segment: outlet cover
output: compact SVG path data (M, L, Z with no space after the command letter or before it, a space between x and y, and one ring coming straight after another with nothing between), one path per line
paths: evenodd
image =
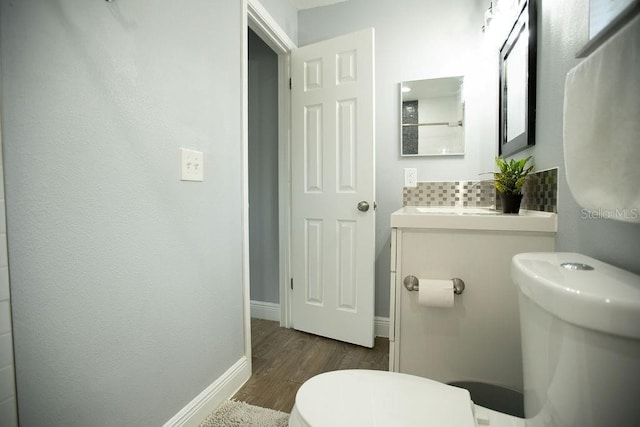
M416 168L404 168L404 186L407 187L417 187L417 172Z
M181 155L181 180L186 181L203 181L203 153L199 151L182 148L180 149Z

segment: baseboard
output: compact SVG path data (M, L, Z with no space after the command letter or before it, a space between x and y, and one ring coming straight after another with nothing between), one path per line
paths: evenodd
M390 323L389 318L376 316L374 319L374 330L375 336L389 338L389 333Z
M164 424L164 427L196 427L213 411L224 401L232 397L249 378L251 375L251 370L246 356L243 356L221 376L217 379L190 402L172 418Z
M280 321L280 304L266 302L250 300L250 307L251 317L261 319L275 321Z

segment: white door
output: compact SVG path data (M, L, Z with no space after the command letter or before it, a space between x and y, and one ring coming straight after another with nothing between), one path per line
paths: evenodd
M374 171L374 37L373 28L292 50L292 223L293 328L307 332L369 347L374 345L374 258L375 254Z

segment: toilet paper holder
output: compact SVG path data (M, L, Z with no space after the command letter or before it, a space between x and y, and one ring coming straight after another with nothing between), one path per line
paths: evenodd
M410 275L404 278L403 283L406 289L410 291L419 291L419 281L417 277ZM454 278L450 280L454 281L453 282L454 294L458 295L462 294L465 288L465 284L462 279L458 278Z

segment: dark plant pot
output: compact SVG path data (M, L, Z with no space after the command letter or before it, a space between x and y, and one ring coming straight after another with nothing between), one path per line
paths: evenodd
M518 214L520 208L521 202L523 195L521 194L506 194L500 193L500 196L502 204L502 212L512 214Z

